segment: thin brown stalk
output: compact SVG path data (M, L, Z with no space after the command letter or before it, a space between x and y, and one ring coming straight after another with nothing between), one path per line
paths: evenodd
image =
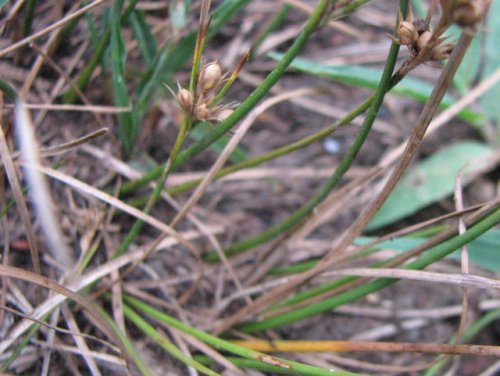
M105 114L115 114L129 112L133 111L131 107L122 107L88 104L90 105L59 104L43 103L25 103L25 107L28 109L38 110L59 111L89 112ZM9 104L6 104L5 108L12 108L13 106Z
M321 276L358 276L380 278L392 278L413 280L456 285L460 286L487 289L500 289L500 281L484 277L466 274L440 273L401 269L379 268L349 268L345 269L334 270L323 274Z
M492 356L500 357L500 346L478 345L471 345L437 344L433 343L383 342L345 341L280 341L246 340L244 341L231 341L232 343L261 352L402 352L436 354L467 355Z

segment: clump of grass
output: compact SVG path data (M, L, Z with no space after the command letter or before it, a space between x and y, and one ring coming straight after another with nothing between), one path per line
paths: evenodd
M415 15L407 0L401 0L391 16L393 28L379 81L356 79L352 72L337 70L333 78L352 85L344 88L346 94L358 84L374 91L332 123L311 134L271 150L235 163L227 162L260 116L278 103L294 99L304 107L304 96L332 93L308 87L280 92L288 70L302 51L315 43L315 36L344 16L358 12L368 1L336 2L321 0L311 9L306 9L307 19L282 53L269 55L278 62L239 103L231 97L244 87L240 80L252 81L246 63L262 69L261 47L277 39L295 6L285 5L268 14L265 20L242 10L251 3L244 0L226 0L213 10L209 0L169 2L168 11L163 4L116 0L109 4L98 0L64 14L61 5L28 1L26 5L0 4L5 11L3 29L12 44L0 51L14 74L0 81L0 89L10 102L17 101L13 126L0 128L0 217L3 229L0 305L0 372L18 372L38 366L45 375L62 362L76 373L80 368L97 375L112 369L131 373L154 374L154 366L147 349L151 345L166 357L155 357L154 362L192 374L245 374L245 369L300 375L352 375L366 371L396 372L394 366L363 363L332 356L329 352L414 352L441 356L424 367L430 375L442 371L451 355L500 356L496 346L463 344L500 315L490 304L480 309L488 312L471 325L467 322L470 288L481 288L495 295L499 282L470 272L467 247L500 223L499 198L463 206L462 177L472 169L475 177L491 170L499 160L492 147L483 142L481 160L473 160L459 172L455 186L456 208L447 214L387 233L383 230L362 246L363 234L410 167L490 4L488 0L452 0L430 1L425 19ZM336 309L352 310L351 303L384 290L404 279L461 286L460 323L450 343L364 341L360 340L322 341L290 326L316 317L320 331L325 331L326 313ZM235 238L232 225L210 204L203 210L207 196L219 201L224 185L208 190L215 180L243 170L250 186L258 181L250 176L262 165L303 150L341 130L351 130L352 140L317 191L301 192L300 203L279 221L273 220L256 233L245 223ZM401 147L394 147L389 155L356 174L358 156L368 147L387 95L418 67L436 69L432 92L425 94L414 82L411 97L425 97L425 104ZM48 147L41 145L54 134L57 119L67 110L87 113L94 123L112 127L115 140L104 130L85 129L84 136ZM230 33L234 17L265 25L232 58L232 69L222 53L215 48L217 32ZM159 135L160 119L169 119L170 146L162 139L158 162L147 147L147 124ZM196 166L191 160L207 159L206 148L219 153L202 176L174 186L170 182ZM316 231L347 209L353 215L337 235L317 239ZM462 249L460 274L421 270L438 265L457 249ZM388 238L397 244L418 239L399 254L379 252ZM320 250L309 249L300 257L290 254L294 246L303 248L309 239L321 243ZM484 120L483 115L469 109L462 118L476 125ZM22 82L16 82L13 65L18 62L27 69ZM65 51L65 44L74 49L83 39L87 45L79 54ZM458 24L461 36L455 41L446 34ZM232 203L241 216L248 202L243 200ZM448 101L455 114L464 109L460 101ZM23 356L43 347L43 355L26 360ZM45 61L58 80L52 80L41 68ZM0 107L6 115L13 108L0 97ZM11 26L14 21L23 26L20 39ZM30 250L29 254L13 257L13 248ZM414 372L418 366L398 367L397 372ZM409 51L403 61L398 61L401 45ZM302 72L314 74L310 62L302 66ZM23 236L11 229L22 222ZM84 122L78 116L73 124L80 128ZM109 101L102 106L92 105L103 98ZM240 184L237 193L245 193L248 187ZM222 140L222 150L213 146Z

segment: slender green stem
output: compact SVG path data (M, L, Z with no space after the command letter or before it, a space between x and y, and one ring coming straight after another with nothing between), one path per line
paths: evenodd
M261 371L266 372L265 374L282 374L297 375L296 371L291 369L286 369L268 364L258 361L251 359L247 359L236 357L225 357L225 359L232 363L241 368L246 368L253 369ZM203 364L210 365L216 364L215 360L207 356L196 355L194 358ZM318 375L316 369L312 372L301 372L300 375L303 376L314 376Z
M0 366L0 372L6 372L10 367L14 361L18 358L21 353L27 346L38 332L42 324L36 323L31 326L29 331L20 342L8 357L4 360Z
M247 160L227 167L220 170L216 175L216 179L219 179L234 172L247 168L254 167L263 163L300 149L326 137L332 133L341 126L346 125L362 112L364 112L371 102L372 97L353 111L333 124L314 134L298 141ZM196 179L168 189L169 193L174 194L195 188L201 181L201 179Z
M147 202L143 210L145 214L149 213L154 205L159 199L171 169L172 164L174 163L186 138L191 125L187 116L184 116L174 145L153 192L149 197ZM144 221L137 219L125 238L117 249L113 255L113 258L120 256L125 252L138 235L144 226Z
M381 278L333 297L314 304L309 305L294 311L285 313L257 322L243 325L240 330L248 333L270 329L288 324L328 311L394 284L399 279ZM438 245L416 260L404 266L405 269L416 270L420 270L437 261L443 258L462 246L470 242L499 223L500 223L500 209L495 209L494 211L472 226L464 233L454 237Z
M151 317L181 331L186 333L218 349L230 352L239 356L270 364L271 361L275 361L275 365L281 364L283 369L288 369L300 375L314 375L321 376L326 375L330 376L335 375L358 375L350 372L332 371L304 364L275 357L236 345L209 334L183 323L160 311L152 307L138 299L124 295L125 302Z

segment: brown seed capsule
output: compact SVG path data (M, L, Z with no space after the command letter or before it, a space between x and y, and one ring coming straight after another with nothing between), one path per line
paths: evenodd
M430 60L435 61L440 61L448 58L453 50L455 46L455 44L451 43L447 43L443 45L442 45L435 49L430 59Z
M217 62L213 62L206 65L201 69L199 77L199 86L201 93L205 93L210 90L214 88L219 82L221 78L221 68Z
M407 16L406 20L403 20L401 13L399 12L398 16L399 20L399 25L398 29L397 34L398 43L402 45L408 45L416 41L418 37L417 30L414 25L414 20L413 13L410 6Z
M195 105L193 113L196 119L201 120L207 120L210 116L211 112L207 105L208 104L202 103Z
M449 16L453 22L457 23L461 27L473 26L479 22L482 18L489 4L489 0L456 0L449 3Z
M179 86L179 90L177 95L176 97L178 102L180 106L185 112L190 113L193 107L193 94L188 90Z
M417 53L418 53L423 50L431 38L432 34L433 33L429 30L426 30L419 36L417 42L416 41L417 49Z

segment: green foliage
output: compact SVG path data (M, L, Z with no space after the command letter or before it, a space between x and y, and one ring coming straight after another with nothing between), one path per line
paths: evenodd
M419 210L453 193L456 178L459 173L463 174L463 186L470 182L471 178L470 172L481 167L481 157L493 156L495 149L485 144L464 141L442 149L435 154L420 162L409 170L384 204L365 229L369 231L391 224L414 213ZM471 160L475 163L467 165Z
M500 0L493 0L491 3L486 24L484 28L486 31L484 35L485 40L483 52L484 54L484 66L481 75L481 79L485 79L499 69L500 65L500 49L498 48L500 39ZM500 107L498 103L500 96L500 83L497 82L495 86L488 91L480 100L481 105L486 115L497 124L496 133L497 131L495 142L500 142Z
M123 0L115 0L112 10L110 22L111 24L111 43L112 79L115 104L120 107L126 107L130 105L130 101L127 88L125 75L126 67L126 53L121 30L121 9L123 4ZM138 118L134 116L134 112L124 112L118 114L120 125L118 134L127 155L131 155L138 133Z

